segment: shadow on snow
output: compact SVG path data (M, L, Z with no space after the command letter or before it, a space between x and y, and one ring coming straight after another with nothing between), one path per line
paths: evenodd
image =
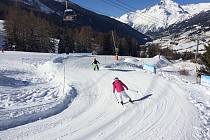
M150 97L151 96L153 95L151 94L149 94L139 99L133 100L133 102L140 101L142 101Z
M58 103L50 108L44 111L37 112L33 112L30 114L21 116L14 118L8 118L7 120L3 121L1 121L0 126L0 131L5 130L22 125L37 121L41 119L44 119L60 113L69 107L69 105L77 95L77 92L75 88L73 86L71 90L70 90L68 95L62 100L58 101Z
M19 80L17 80L13 78L1 75L0 76L0 86L2 86L15 87L15 88L23 86L28 86L30 82Z
M143 101L144 100L150 97L151 96L153 95L151 94L149 94L139 99L133 100L133 102ZM130 102L125 102L122 104L126 104Z
M117 71L127 72L132 71L137 71L135 70L129 70L117 69L108 69L106 70Z

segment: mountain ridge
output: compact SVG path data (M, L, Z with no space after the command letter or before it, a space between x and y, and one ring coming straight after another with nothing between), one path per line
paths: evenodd
M207 11L210 10L210 3L202 3L196 4L180 5L177 3L171 0L162 0L157 4L151 7L143 9L144 10L136 10L136 11L125 14L117 18L116 19L129 25L140 32L145 33L149 31L153 32L158 31L163 28L166 28L173 24L175 24L183 21L190 18L203 11Z

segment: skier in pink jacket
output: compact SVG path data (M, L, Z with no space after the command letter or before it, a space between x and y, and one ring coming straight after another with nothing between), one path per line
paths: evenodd
M115 81L113 83L113 92L114 94L116 89L117 93L117 97L119 102L123 105L123 101L122 97L128 98L129 100L129 102L133 103L133 102L129 96L128 96L124 90L125 87L128 91L128 87L120 80L118 79L120 78L116 77L114 79Z

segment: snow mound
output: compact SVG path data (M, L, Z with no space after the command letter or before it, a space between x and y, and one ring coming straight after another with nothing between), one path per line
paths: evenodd
M104 66L104 68L111 69L118 69L125 70L138 69L142 69L143 68L142 65L134 64L127 62L116 62L118 63L114 63Z
M172 65L172 63L163 56L158 56L158 55L151 58L138 58L130 57L124 58L124 59L117 62L116 62L103 66L103 68L108 69L115 69L128 70L132 70L143 69L143 65L146 64L153 65L157 67L157 68L164 67L168 65Z

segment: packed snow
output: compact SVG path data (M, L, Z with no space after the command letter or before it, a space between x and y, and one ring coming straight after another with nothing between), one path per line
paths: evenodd
M6 140L23 139L38 140L106 140L110 139L117 140L155 140L159 139L168 140L181 140L185 139L194 140L205 140L210 139L210 87L204 86L196 83L195 70L196 65L187 61L175 61L171 62L165 59L164 56L151 58L138 58L126 56L120 56L118 61L112 56L84 54L57 54L35 53L6 51L0 55L0 140ZM130 88L125 92L134 100L134 104L127 103L123 106L117 102L116 95L112 93L112 84L114 77L118 77ZM157 73L155 74L142 68L145 63L157 66ZM100 62L99 71L94 71L91 64L94 57ZM179 72L184 69L188 71L190 75L180 75Z

